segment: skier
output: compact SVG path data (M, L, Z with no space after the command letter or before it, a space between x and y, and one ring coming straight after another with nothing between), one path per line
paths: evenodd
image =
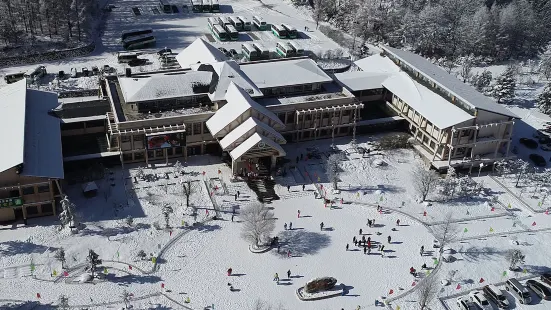
M416 271L412 266L410 269L410 274L415 277L416 277Z
M423 256L424 252L424 246L421 246L420 251L420 256Z
M354 245L357 246L357 241L354 237Z
M391 236L389 235L387 239L389 244L391 243Z
M346 251L350 250L349 249L349 245L347 242L346 247Z
M362 229L359 229L359 235L362 235Z
M299 161L299 157L297 155L296 159L296 163L297 165Z
M292 222L290 222L289 225L289 230L292 230Z
M288 279L292 278L291 277L291 271L289 270L288 269L287 274Z
M371 242L371 238L370 235L367 239L369 243Z
M422 266L422 269L427 269L427 266L425 262Z
M234 195L235 200L236 202L238 197L237 193Z
M396 222L396 226L400 226L400 220L399 218Z
M284 223L284 230L287 230L287 223Z
M300 210L297 210L297 218L300 218Z
M320 230L323 231L324 224L322 221L320 224Z
M305 184L303 184L302 187L302 191L306 190L305 189Z
M232 272L232 268L230 267L227 271L227 275L230 276L231 276Z
M381 251L381 244L378 244L378 251Z
M287 186L288 192L290 192L290 185Z

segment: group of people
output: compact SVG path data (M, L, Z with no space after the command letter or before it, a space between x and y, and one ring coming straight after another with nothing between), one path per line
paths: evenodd
M362 235L361 239L355 237L354 235L353 240L354 246L363 247L364 254L371 254L372 244L371 237L369 236L366 238L364 234L363 236L363 231L364 230L360 229L358 234ZM381 254L383 258L385 254L384 250L385 246L386 245L379 243L377 247L377 249ZM391 236L387 236L389 237L387 239L390 244L391 241ZM349 244L346 244L346 249L348 252L349 248Z
M274 281L278 284L279 284L280 279L278 273L275 273L273 280ZM287 279L291 280L291 272L289 269L287 272Z

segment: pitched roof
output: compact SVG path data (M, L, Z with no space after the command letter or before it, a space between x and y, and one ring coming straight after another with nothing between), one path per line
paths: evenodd
M364 71L375 73L396 73L400 71L400 69L392 60L385 56L379 54L374 55L370 56L358 60L353 62Z
M244 140L249 137L255 132L259 133L270 138L280 144L285 144L286 141L281 134L271 127L253 117L250 117L244 122L229 133L221 140L219 142L223 150L227 150L231 148L232 144L240 140Z
M424 58L420 56L410 52L386 46L382 46L383 50L398 59L407 64L438 85L452 94L465 103L473 108L489 111L495 113L517 118L519 117L507 109L490 98L482 94L470 85L464 83L458 79Z
M189 96L196 94L193 89L194 84L210 85L213 73L204 71L198 72L194 71L183 72L168 74L137 75L130 77L119 77L119 83L124 98L126 102L139 102L169 98Z
M24 162L24 140L25 130L26 98L27 94L26 85L26 80L24 79L10 85L0 88L0 138L5 149L0 154L0 172L7 170Z
M474 119L474 117L424 86L413 80L404 72L400 72L387 79L382 83L384 87L403 100L410 106L440 129L444 129L466 121Z
M391 76L391 73L376 73L361 71L355 71L351 72L338 73L334 75L337 79L347 88L351 91L357 91L371 89L375 89L382 88L382 82L390 76Z
M267 146L269 146L275 150L277 150L280 156L285 156L286 153L281 146L272 140L264 136L257 133L254 133L253 135L243 142L237 147L230 152L230 156L231 156L233 160L237 160L247 152L256 146L259 146L260 142Z
M198 38L177 55L176 59L182 68L189 69L192 64L203 63L212 63L226 60L227 58L222 52L212 45L201 38Z
M308 58L299 58L297 59L249 63L242 64L241 69L254 83L259 88L268 88L286 86L305 84L331 82L332 80L314 61Z
M249 109L252 109L269 118L273 123L277 124L281 127L285 126L275 114L256 102L242 89L234 83L230 82L225 98L226 98L227 103L214 114L206 123L209 130L215 138L221 131Z

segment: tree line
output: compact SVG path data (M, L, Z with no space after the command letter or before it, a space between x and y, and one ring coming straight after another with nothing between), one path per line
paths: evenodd
M488 57L497 61L513 58L536 56L551 38L551 0L306 0L293 0L296 5L312 5L316 22L325 21L350 34L370 42L383 42L395 47L409 46L416 52L427 57L456 57L470 55Z
M0 13L2 17L0 20L0 41L6 46L18 46L28 42L32 45L44 39L48 40L65 42L74 41L84 41L89 35L93 24L94 18L99 11L98 2L93 0L0 0Z

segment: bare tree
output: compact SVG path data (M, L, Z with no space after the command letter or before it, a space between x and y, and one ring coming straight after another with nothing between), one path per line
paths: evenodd
M438 278L435 273L433 273L424 279L417 285L416 292L420 309L423 310L428 308L428 304L436 297L439 290L439 284Z
M460 74L460 75L462 78L464 83L465 83L471 78L472 74L473 63L471 59L468 57L464 59L461 69Z
M507 251L506 258L509 263L509 270L513 271L517 270L518 266L518 264L524 263L525 257L525 256L520 250L516 249L512 249L512 250Z
M428 195L434 188L437 184L439 179L437 173L429 169L426 169L423 165L419 164L414 168L413 175L413 184L417 194L421 197L422 201L425 201Z
M191 195L197 191L196 187L194 185L193 181L189 179L185 180L181 179L183 180L180 182L182 186L182 192L186 199L186 207L188 207L190 206L189 202Z
M406 148L410 145L409 140L411 137L410 135L403 133L393 133L391 134L387 134L383 136L377 141L377 145L378 145L380 149L387 150L393 149Z
M519 158L513 162L514 169L517 175L517 180L515 186L517 188L519 183L524 176L525 177L527 172L530 165L525 161Z
M339 176L341 172L340 164L345 158L344 154L342 153L334 153L329 156L326 162L326 173L328 178L333 185L334 190L335 189L339 188L338 187Z
M62 246L55 252L54 257L54 258L60 262L61 262L62 266L62 269L66 268L65 267L66 258L65 256L65 252Z
M134 294L129 293L126 289L121 293L121 297L125 305L125 309L126 308L128 309L130 304L130 300L133 295Z
M169 225L170 218L170 216L173 212L173 208L170 205L166 204L163 207L162 212L164 216L165 222L165 227L167 228L171 227Z
M443 223L439 225L434 226L432 230L433 230L433 234L439 243L440 247L440 253L442 253L444 249L448 244L452 243L456 240L460 230L458 226L454 221L453 213L450 212L445 215Z
M173 171L175 175L176 176L180 175L183 169L183 168L182 164L178 161L177 160L173 167Z
M62 294L63 295L60 295L58 299L58 303L56 308L59 309L65 310L70 308L67 296Z
M323 3L324 5L324 0L315 0L313 1L314 9L314 20L316 23L316 29L318 29L320 20L321 20L324 14L324 10Z
M242 237L251 242L258 247L262 242L268 238L275 228L275 220L273 212L272 212L262 204L258 203L254 203L244 208L240 215L240 217L243 223Z
M137 254L135 255L141 260L146 260L144 259L148 256L147 255L144 250L139 250Z
M97 266L101 265L102 261L103 260L99 259L99 255L92 250L90 248L87 258L87 269L91 271L91 272L92 277L94 277Z

